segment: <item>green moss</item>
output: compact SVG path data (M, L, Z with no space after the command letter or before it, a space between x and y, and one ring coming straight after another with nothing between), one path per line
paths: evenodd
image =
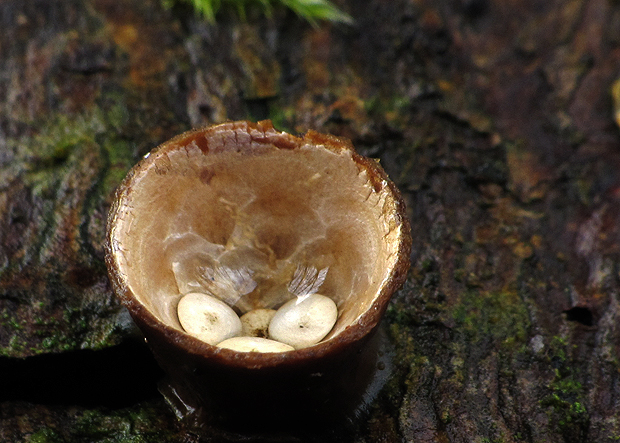
M3 322L3 325L13 330L14 331L18 331L23 329L24 327L17 318L11 317L5 322Z
M63 172L74 172L76 167L85 166L83 161L89 161L88 166L92 167L92 159L102 155L114 165L133 163L133 150L128 148L126 143L119 143L123 126L128 121L128 112L126 106L121 102L106 110L96 107L86 113L71 116L62 114L56 114L52 120L41 123L38 134L32 137L9 141L13 145L27 158L26 163L31 166L25 178L35 195L44 197L55 194L57 185L63 177Z
M525 306L516 292L507 291L486 293L482 291L471 291L465 293L461 302L453 311L453 316L460 330L467 335L469 341L474 343L489 336L500 342L503 346L512 347L517 344L523 344L527 337L527 331L529 327L529 320Z
M114 441L127 441L126 438L130 435L131 429L131 425L130 421L118 416L118 414L109 415L105 415L96 410L86 411L78 420L73 430L74 436L81 438L88 438L89 441L103 442Z
M26 149L25 154L30 157L29 162L31 168L26 177L26 181L30 186L35 196L47 197L55 195L56 187L63 176L62 172L66 172L70 169L82 158L85 152L93 148L94 142L94 135L104 130L103 124L100 113L94 113L90 115L82 115L73 118L63 114L57 115L55 119L43 124L39 133L31 139L23 139L16 141Z
M23 341L19 336L15 335L13 335L10 340L8 344L8 350L14 352L21 352L24 348L25 350L25 345Z
M36 203L42 209L36 223L29 229L36 229L38 242L34 242L23 260L39 257L39 250L46 248L46 241L52 244L55 228L65 213L85 202L79 200L87 188L84 181L92 177L95 181L88 196L100 195L105 199L135 161L135 151L122 137L123 125L127 123L127 110L121 99L118 104L113 105L106 109L95 107L88 112L77 115L56 114L51 120L37 123L38 131L36 135L7 140L7 144L16 154L13 170L7 171L8 176L20 176ZM8 265L19 269L20 264L14 261ZM95 187L103 183L103 189Z
M47 350L56 348L58 343L57 344L57 340L53 337L46 337L42 340L41 345L42 347Z
M71 333L62 333L50 335L50 332L47 332L47 336L43 338L40 344L40 348L37 353L43 353L51 351L71 351L77 349L81 343L77 339L73 338Z
M120 140L106 140L103 146L108 156L108 161L110 166L102 180L102 195L109 195L123 179L134 162L134 150L127 141Z
M295 132L291 124L294 120L295 116L295 109L291 107L282 108L279 103L269 107L269 118L272 122L275 128L279 130L294 134Z
M571 346L563 337L553 337L550 343L548 356L550 364L557 366L554 370L554 378L548 386L550 393L540 400L540 405L547 409L550 421L563 435L580 436L586 436L589 423L589 415L585 405L584 390L582 384L578 381L571 364L567 350Z
M558 336L553 336L549 344L549 354L553 359L557 360L561 363L564 364L568 358L567 355L566 349L569 345L566 339Z
M345 23L352 23L352 18L348 15L342 12L327 0L314 0L310 1L306 0L245 0L162 0L162 4L166 7L170 8L177 3L190 3L198 14L210 22L215 22L215 17L222 6L235 9L240 17L245 18L247 9L253 6L258 6L269 16L273 7L273 3L280 4L290 9L298 15L313 24L315 24L320 20Z
M175 441L173 430L161 430L170 428L161 422L161 413L156 413L148 407L137 406L130 409L119 410L108 413L98 410L88 410L79 418L71 431L71 435L75 441L87 441L95 443L144 443L154 441L165 443Z
M37 134L6 140L10 148L15 153L16 161L9 165L5 172L9 179L18 178L29 192L36 216L28 226L28 248L18 257L7 262L5 267L0 269L0 276L18 274L25 268L33 269L41 274L31 276L46 284L37 288L38 293L32 293L33 303L17 312L0 314L3 326L14 333L25 330L22 318L31 319L35 332L29 334L27 349L38 346L41 352L69 350L81 347L85 341L97 345L93 337L102 338L108 345L109 337L103 336L97 328L110 330L105 324L110 307L105 296L91 298L102 301L85 306L79 285L73 285L66 277L67 259L101 276L105 276L105 266L98 253L105 234L105 211L109 204L113 191L137 159L137 147L127 139L129 114L123 98L119 96L80 114L74 115L55 114L49 120L36 122ZM15 338L9 343L4 342L0 354L19 356L21 341ZM58 312L53 306L63 306L64 313ZM64 255L59 258L60 244ZM34 335L42 341L30 340Z
M56 432L51 429L47 428L42 428L36 432L31 435L27 441L30 443L59 443L63 441Z

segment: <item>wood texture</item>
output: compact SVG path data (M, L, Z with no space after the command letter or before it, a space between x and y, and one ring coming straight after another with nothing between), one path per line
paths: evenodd
M272 119L279 129L302 133L310 129L348 137L362 154L377 157L406 196L414 234L411 275L388 311L385 326L394 348L393 371L384 390L354 431L325 437L320 441L393 442L608 442L620 439L620 229L620 136L615 118L620 101L616 80L620 77L620 4L604 0L574 0L340 1L339 6L354 17L356 24L311 26L280 9L268 20L250 12L246 22L224 12L216 26L204 24L184 8L165 11L156 0L7 1L0 3L0 220L0 441L200 441L177 422L154 389L160 373L111 293L103 264L102 246L105 216L114 187L133 163L157 144L189 128L231 119ZM84 366L83 395L76 396L70 368Z

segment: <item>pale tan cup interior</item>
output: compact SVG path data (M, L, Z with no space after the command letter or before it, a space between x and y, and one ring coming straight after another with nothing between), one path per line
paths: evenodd
M244 299L245 306L276 308L286 301L282 296L286 283L298 265L329 269L319 292L335 300L339 311L337 323L326 339L330 339L358 320L371 306L390 276L390 272L397 262L401 225L396 219L396 204L386 183L371 183L364 168L355 162L349 149L336 150L304 143L294 149L282 149L269 144L246 141L241 151L212 144L207 155L194 141L184 146L181 139L166 145L146 158L136 170L125 194L121 196L120 209L113 228L111 247L124 280L138 301L161 321L182 331L175 311L180 295L167 255L166 246L172 237L185 233L194 233L212 244L224 246L229 264L250 267L258 284Z

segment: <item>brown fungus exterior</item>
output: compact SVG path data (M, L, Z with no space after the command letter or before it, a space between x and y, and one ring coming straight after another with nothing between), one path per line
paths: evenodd
M181 134L151 152L131 170L116 192L108 220L107 263L113 288L144 334L158 362L168 375L167 399L196 426L213 425L234 430L267 429L287 423L292 426L333 425L354 410L374 373L376 350L372 339L392 295L403 283L408 269L411 244L410 229L401 195L376 161L358 155L349 141L311 131L301 138L274 130L270 121L251 123L243 121L226 123ZM240 315L250 309L277 308L286 282L300 265L327 270L319 292L335 301L338 308L338 321L324 340L310 347L279 353L238 352L210 345L184 332L176 316L176 305L181 294L169 261L169 240L186 232L203 239L226 256L227 265L247 268L255 281L235 307Z

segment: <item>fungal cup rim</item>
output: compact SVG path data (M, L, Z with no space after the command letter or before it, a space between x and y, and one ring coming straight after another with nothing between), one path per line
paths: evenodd
M405 281L410 264L411 240L410 224L406 214L404 201L395 184L390 180L377 161L362 156L357 153L349 140L322 134L310 130L302 138L276 131L269 120L256 123L242 122L231 122L187 131L163 143L148 154L130 170L115 192L112 205L108 213L105 248L108 271L114 291L149 341L161 339L182 349L187 353L232 367L251 369L270 367L284 367L301 364L334 355L373 332L378 325L389 303L391 296ZM366 311L356 321L334 336L310 347L277 353L240 352L208 344L159 320L153 313L134 296L128 283L127 276L118 260L118 254L122 254L122 246L115 243L117 222L132 191L132 183L145 173L147 165L161 152L180 142L202 134L239 129L252 133L256 139L283 149L293 149L303 145L316 144L336 153L346 150L359 168L366 171L369 179L375 188L385 190L394 203L395 211L394 218L399 230L396 260L380 287L379 292ZM296 146L291 146L291 140L295 141Z

